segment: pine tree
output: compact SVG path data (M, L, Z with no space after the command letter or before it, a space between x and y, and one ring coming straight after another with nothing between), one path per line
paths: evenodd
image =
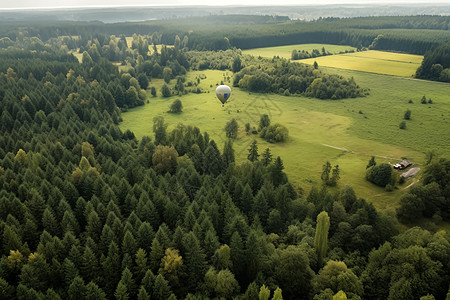
M263 284L260 289L259 296L259 300L269 300L270 294L270 290Z
M328 185L331 186L335 186L340 178L340 174L339 165L336 165L334 169L332 171L332 175L330 179L329 180Z
M91 281L90 283L86 285L86 300L106 300L106 296L104 292L101 288L98 287L98 285Z
M118 284L114 294L115 298L115 299L120 300L128 300L129 298L129 294L125 285L120 281Z
M373 156L372 156L368 163L368 166L367 164L366 169L370 168L371 167L376 165L375 157Z
M159 242L156 237L155 237L152 243L150 255L149 257L150 259L149 264L150 262L150 267L153 272L157 272L159 268L162 259L164 255L164 250Z
M85 299L86 293L86 289L85 284L82 278L78 276L76 276L72 281L68 289L68 299L70 300L74 300Z
M226 166L227 166L235 162L235 155L234 150L232 146L232 142L231 140L227 140L224 145L223 156L223 160Z
M331 169L332 168L330 163L327 161L323 166L321 178L324 184L327 184L329 181Z
M142 285L141 288L139 290L137 299L140 300L150 300L150 297L146 290Z
M259 156L258 151L257 142L258 141L254 140L251 145L248 151L249 151L248 158L249 161L253 162L257 161Z
M163 275L160 274L156 277L152 296L151 298L157 300L166 300L169 296L171 293L170 288L168 283L165 279Z
M261 160L264 166L267 166L271 164L272 160L272 155L269 148L266 148L262 155L262 159Z
M145 275L146 272L148 268L148 263L147 254L145 250L141 248L139 248L136 254L136 260L135 258L136 267L136 271L135 273L137 277L137 281L139 282Z
M274 292L272 299L273 300L283 300L282 294L282 290L278 287L277 288Z
M183 239L183 246L185 250L184 259L186 267L186 273L190 275L187 280L187 286L189 290L193 291L197 289L198 285L202 282L204 275L206 271L206 260L205 255L200 247L199 241L193 233L194 232L189 232Z
M323 260L326 255L327 250L328 246L328 232L330 225L330 219L326 211L322 211L317 217L316 224L316 228L314 242L314 247L317 254L318 260L318 267L320 268L323 264Z

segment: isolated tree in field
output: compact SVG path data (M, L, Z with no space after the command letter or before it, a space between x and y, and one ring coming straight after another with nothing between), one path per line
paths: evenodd
M259 125L258 129L260 130L269 126L270 124L270 119L268 115L266 114L262 114L260 118Z
M255 140L254 140L251 145L249 149L248 160L252 162L257 161L259 156L258 151L257 141Z
M166 129L168 124L164 122L164 118L162 116L158 116L153 118L153 131L155 135L155 145L159 145L160 144L165 145L167 140L167 133Z
M262 155L262 159L261 160L264 166L267 166L271 164L272 160L272 155L269 148L266 148Z
M224 129L228 138L236 138L239 126L236 120L236 119L233 118L233 119L229 121L226 125Z
M373 156L372 156L368 163L368 166L367 164L366 169L370 168L371 167L376 165L375 157Z
M322 171L321 178L324 184L327 184L329 182L331 169L332 168L330 163L327 161L323 166Z
M314 242L314 247L317 254L318 260L318 266L319 268L323 265L323 260L326 255L328 244L328 233L330 226L330 219L327 212L323 211L317 216L316 227Z
M405 111L404 115L404 119L406 120L410 120L411 116L411 109L410 111L409 109Z
M180 99L176 99L170 106L170 108L169 112L172 113L181 113L183 108L183 107L182 103Z
M339 165L336 165L332 171L332 173L331 177L328 182L327 185L331 186L335 186L340 178L340 172Z
M156 89L153 85L151 88L151 95L154 97L156 97L157 93Z
M425 95L421 98L421 104L426 104L427 102Z
M161 93L163 97L169 97L171 96L171 92L169 87L165 84L164 84L161 89Z
M315 60L313 65L314 69L318 69L318 67L319 67L317 62Z
M403 129L401 130L406 129L406 123L407 122L403 121L399 124L399 129Z
M249 133L251 128L250 123L246 123L245 125L245 129L247 136Z

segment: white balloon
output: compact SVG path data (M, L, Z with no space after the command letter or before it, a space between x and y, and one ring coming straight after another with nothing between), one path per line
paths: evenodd
M228 100L231 94L231 89L229 86L225 85L219 85L216 89L216 95L217 97L222 103L223 104Z

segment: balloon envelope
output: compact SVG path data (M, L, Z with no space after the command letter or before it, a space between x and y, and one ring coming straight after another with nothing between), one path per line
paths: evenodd
M216 89L216 95L217 97L222 103L223 104L228 100L231 94L231 89L229 86L225 85L219 85Z

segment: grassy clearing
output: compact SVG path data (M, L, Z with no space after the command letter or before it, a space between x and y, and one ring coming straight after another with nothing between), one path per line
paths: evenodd
M326 51L330 52L335 54L347 51L352 51L350 50L356 51L356 48L350 46L346 46L325 44L298 44L296 45L291 45L275 47L258 48L246 50L242 50L243 54L247 54L251 55L271 58L277 56L284 58L289 59L291 58L291 54L293 50L298 50L302 51L303 50L307 51L311 53L313 49L318 49L320 52L323 46Z
M321 66L343 69L361 71L373 73L409 77L415 74L416 70L420 66L423 56L369 50L370 51L343 54L306 59L298 61L302 63L313 64L315 61Z
M281 156L285 164L287 173L292 181L308 191L313 184L320 185L320 176L323 163L328 160L334 165L339 164L342 171L341 185L347 184L352 186L359 196L366 198L380 208L395 207L400 195L407 191L400 189L390 193L367 182L364 178L366 165L372 155L379 156L378 162L394 162L403 157L410 159L420 166L424 157L423 152L430 147L438 149L440 153L449 156L450 150L446 137L450 136L450 85L445 84L344 70L338 72L345 76L353 76L362 87L371 87L371 94L365 98L328 101L298 97L287 97L269 94L253 94L234 88L229 102L223 107L215 97L214 88L223 78L226 72L209 70L188 73L188 82L203 73L207 78L201 81L200 87L210 93L190 94L180 97L163 98L149 96L150 104L133 109L123 115L124 121L121 125L121 129L132 129L138 138L146 135L152 136L152 118L157 115L163 115L168 123L170 130L180 123L198 126L203 131L207 131L221 148L225 140L224 126L232 118L236 118L240 126L240 132L234 144L238 162L246 160L248 145L256 138L261 152L268 146L275 156ZM270 144L253 135L247 136L244 131L245 122L257 126L260 114L268 113L273 122L279 122L287 126L290 132L290 140L283 144ZM184 110L182 114L176 115L166 113L169 106L177 98L183 101ZM407 130L399 130L398 126L407 107L412 110L412 120L407 122ZM420 98L424 94L432 98L435 104L429 105L420 105ZM163 83L162 79L150 82L159 90ZM337 73L337 69L326 69L323 71ZM414 104L407 103L410 98L414 100ZM344 148L348 151L335 148ZM407 181L405 187L411 182Z

